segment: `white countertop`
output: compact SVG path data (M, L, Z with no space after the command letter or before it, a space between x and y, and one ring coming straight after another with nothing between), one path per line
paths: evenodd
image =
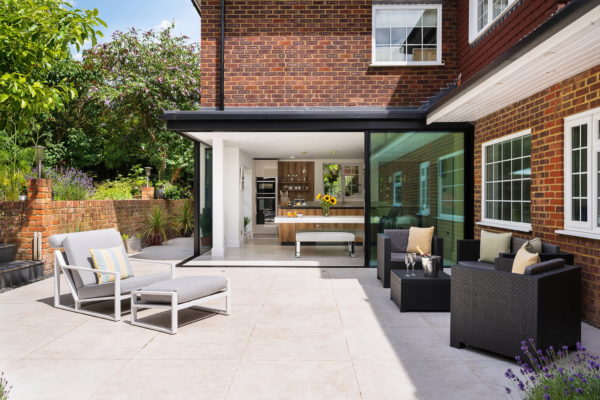
M323 216L315 215L308 215L304 216L293 217L281 216L275 216L275 223L286 224L314 223L323 224L327 223L334 224L364 224L364 216L335 216L331 215L327 217Z

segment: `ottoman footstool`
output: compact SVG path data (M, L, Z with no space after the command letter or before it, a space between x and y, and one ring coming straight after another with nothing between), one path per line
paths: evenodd
M158 282L131 292L131 324L176 335L178 327L178 310L189 308L226 315L230 314L230 295L229 280L225 278L212 276L191 276ZM139 322L137 314L139 309L152 309L150 308L171 310L171 328L167 329L156 325ZM226 306L225 310L204 307L199 304L226 297Z

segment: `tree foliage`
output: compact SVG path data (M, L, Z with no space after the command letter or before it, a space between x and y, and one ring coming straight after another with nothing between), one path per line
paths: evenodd
M192 147L189 141L168 130L164 121L158 117L164 110L175 109L191 110L198 108L200 80L198 48L196 44L186 44L186 37L173 37L171 27L158 32L152 31L140 32L134 29L124 32L115 32L110 42L96 46L84 52L81 68L73 73L79 84L81 96L53 119L49 130L52 134L51 156L55 162L63 162L83 168L96 169L98 176L124 174L134 165L152 166L159 179L176 180L184 175L191 178L193 161Z

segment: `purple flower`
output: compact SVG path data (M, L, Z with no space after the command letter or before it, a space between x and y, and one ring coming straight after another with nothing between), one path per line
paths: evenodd
M547 393L545 393L543 397L544 397L544 400L550 400L551 398L551 396Z
M511 389L507 387L505 387L506 393L509 394L511 393Z
M575 392L579 394L583 394L583 389L581 388L575 388Z

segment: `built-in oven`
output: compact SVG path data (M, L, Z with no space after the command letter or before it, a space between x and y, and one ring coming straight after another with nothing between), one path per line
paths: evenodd
M271 222L274 222L275 214L276 200L274 195L272 196L257 196L256 199L257 206L256 207L257 212L256 221L257 224L263 224Z
M273 196L274 197L276 193L276 182L275 178L268 178L258 177L256 181L256 189L257 197Z

